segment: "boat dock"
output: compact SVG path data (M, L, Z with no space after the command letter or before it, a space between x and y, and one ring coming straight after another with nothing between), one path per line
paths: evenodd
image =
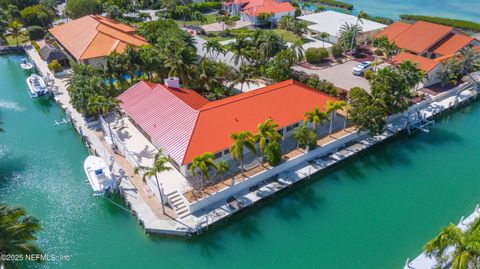
M380 135L370 137L366 133L357 131L347 132L342 136L327 142L315 150L315 155L310 154L299 163L274 175L247 189L236 193L227 199L185 216L179 217L172 209L166 214L161 213L160 206L155 196L143 182L139 176L133 173L133 166L128 156L121 156L113 151L111 146L105 140L103 133L98 131L98 123L87 123L82 116L70 105L70 98L67 92L66 79L55 78L39 55L36 50L30 47L26 49L26 53L50 86L55 100L64 110L67 115L67 119L78 132L92 153L108 159L113 158L113 173L120 181L120 191L123 196L129 209L136 217L147 233L180 236L189 236L200 233L213 224L222 221L237 212L300 182L309 180L312 175L336 164L403 131L412 132L418 131L427 132L429 127L434 124L434 117L461 104L477 97L477 93L472 83L465 83L447 92L425 100L411 107L407 112L388 117L386 130Z

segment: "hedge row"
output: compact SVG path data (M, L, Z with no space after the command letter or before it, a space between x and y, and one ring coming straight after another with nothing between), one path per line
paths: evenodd
M222 3L220 2L201 2L199 3L195 3L189 4L189 6L192 10L201 12L205 12L209 11L213 9L221 9L222 7Z
M333 0L313 0L316 2L324 4L329 6L341 8L349 10L353 10L353 7L355 7L351 4L339 1Z
M402 20L409 21L415 21L419 20L434 23L450 26L460 29L470 31L476 32L480 32L480 23L469 21L462 20L437 17L418 15L413 15L403 14L399 16Z
M393 23L393 20L389 18L378 16L371 16L367 14L365 18L368 20L374 21L380 23L387 25L389 25Z

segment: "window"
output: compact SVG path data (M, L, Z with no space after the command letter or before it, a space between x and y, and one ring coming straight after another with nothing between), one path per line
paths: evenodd
M299 123L296 123L287 127L286 131L289 132L298 127L299 125Z
M283 129L279 129L277 132L281 135L283 135Z
M230 153L230 151L231 150L227 149L225 150L224 151L224 155L226 155Z
M222 156L222 152L219 152L215 154L215 159L221 158Z

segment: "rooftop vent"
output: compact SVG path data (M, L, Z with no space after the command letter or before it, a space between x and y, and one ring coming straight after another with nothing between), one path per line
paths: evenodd
M180 82L178 77L169 77L165 79L164 78L164 83L167 87L174 88L180 88Z

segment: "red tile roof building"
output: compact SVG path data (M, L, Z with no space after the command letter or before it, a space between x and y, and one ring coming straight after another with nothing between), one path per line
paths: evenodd
M441 68L442 61L449 59L465 47L480 45L479 41L452 27L422 21L418 21L413 24L398 22L392 24L377 35L377 37L386 36L390 42L394 42L397 46L404 51L397 55L392 59L392 63L397 64L407 60L417 63L419 68L426 72L427 78L424 84L427 86L439 82L438 76L438 72Z
M55 27L48 30L56 39L64 49L78 61L87 63L96 59L102 58L114 51L121 53L124 51L127 45L134 46L139 46L147 44L146 40L142 37L135 34L135 28L128 25L122 24L101 16L91 15L85 16Z
M302 121L304 117L304 112L312 110L317 106L322 109L328 100L337 100L332 97L293 80L287 80L263 88L240 94L220 100L210 102L193 90L170 88L162 84L139 82L118 97L121 102L120 106L151 141L156 146L163 149L179 166L187 165L195 156L208 152L218 153L228 149L232 142L230 138L231 133L242 131L256 132L257 125L270 118L279 124L279 128L285 128Z
M262 13L271 13L272 17L269 19L274 23L279 21L281 17L286 16L294 17L295 9L289 2L283 2L275 0L232 0L224 3L224 9L228 12L233 16L240 15L241 20L246 21L252 22L254 24L258 24L257 17Z

